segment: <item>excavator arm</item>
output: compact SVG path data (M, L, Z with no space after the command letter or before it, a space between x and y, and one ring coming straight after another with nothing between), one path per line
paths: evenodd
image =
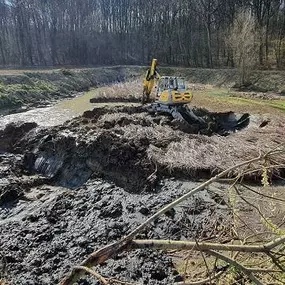
M142 102L143 104L151 102L150 101L150 95L155 83L155 79L156 80L160 78L160 76L157 69L157 59L153 59L152 62L151 67L147 70L143 83L143 95Z

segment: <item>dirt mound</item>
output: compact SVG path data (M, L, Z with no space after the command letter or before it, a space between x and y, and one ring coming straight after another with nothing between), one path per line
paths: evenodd
M0 152L2 152L6 151L11 152L15 151L14 146L15 143L17 142L31 130L37 127L37 124L32 122L28 122L24 123L22 122L18 122L16 123L12 123L7 125L4 130L0 130Z
M117 240L131 232L135 227L152 214L198 184L185 179L206 177L241 161L258 155L260 144L272 149L284 136L277 133L265 136L269 124L264 127L232 133L228 136L194 134L183 132L174 125L172 117L161 115L151 115L141 107L129 107L98 108L68 122L63 125L49 128L35 128L35 126L9 127L5 134L12 134L8 149L19 154L3 154L0 169L0 228L1 252L7 261L7 274L4 279L17 284L56 284L73 265L83 260L95 249L107 243ZM198 236L206 241L211 235L215 236L220 224L227 232L232 218L222 197L213 195L209 191L204 191L168 212L137 238L188 239ZM105 276L112 276L126 281L151 284L171 284L182 279L174 269L170 258L160 252L150 253L147 249L123 254L96 269ZM99 284L94 279L79 280L79 284ZM184 178L179 180L173 180L169 177ZM28 131L25 135L22 131L23 127Z
M43 134L39 142L37 142L31 152L25 152L23 164L26 169L32 173L39 173L54 180L57 183L63 186L71 188L77 187L81 185L93 174L110 180L116 182L118 186L126 187L132 191L143 191L150 187L156 180L148 180L149 175L154 171L154 167L148 159L146 152L149 142L144 139L128 140L118 133L108 130L100 130L97 132L87 132L84 137L83 134L76 135L72 134L67 136L65 132L58 132ZM26 141L23 145L28 145Z
M174 176L182 178L203 178L209 176L213 173L232 165L232 153L236 152L235 160L241 159L245 151L252 151L252 155L257 154L256 145L244 141L244 148L235 143L239 133L234 133L228 138L212 135L219 125L224 132L230 133L231 126L237 122L235 114L231 113L220 114L207 112L203 110L194 110L212 119L216 126L207 131L213 136L209 137L201 134L203 130L192 128L194 134L186 133L178 129L172 117L159 114L148 114L142 106L122 106L124 107L96 108L92 111L85 112L83 116L68 122L64 125L45 129L34 129L14 143L14 148L24 154L23 168L31 174L40 174L51 179L55 184L71 188L75 188L86 182L91 176L104 178L115 183L131 192L140 192L153 189L160 179L166 176ZM243 115L239 119L243 121Z
M176 130L181 130L184 132L192 134L202 134L211 136L212 134L227 135L248 126L249 122L249 114L241 114L241 115L230 112L221 113L211 112L205 109L197 108L192 109L194 115L200 118L202 121L197 121L182 110L181 109L181 114L184 118L186 122L182 122L175 119L168 113L158 113L154 111L149 112L149 106L133 106L111 107L96 108L91 111L84 112L83 117L88 119L92 119L92 123L96 123L99 117L109 114L109 117L113 117L113 123L119 124L118 120L115 120L124 113L136 116L129 117L129 122L126 124L134 123L138 114L141 114L144 121L138 122L144 126L147 120L149 125L157 124L162 125L168 125ZM111 119L106 116L100 120L109 122ZM185 112L188 111L186 107Z
M129 95L128 97L97 97L90 99L90 103L108 103L125 102L129 102L140 103L141 101L141 99L134 96Z

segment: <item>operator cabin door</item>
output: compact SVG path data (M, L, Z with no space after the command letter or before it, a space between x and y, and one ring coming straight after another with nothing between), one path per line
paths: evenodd
M159 81L157 92L157 98L161 96L163 92L169 89L169 84L168 77L162 77Z

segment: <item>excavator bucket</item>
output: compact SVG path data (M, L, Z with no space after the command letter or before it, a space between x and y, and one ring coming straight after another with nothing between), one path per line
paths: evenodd
M175 111L179 113L179 116L173 112L172 115L175 119L179 118L178 119L184 131L193 132L193 126L200 133L209 135L215 133L225 136L236 131L241 130L249 125L250 119L250 115L247 113L239 115L232 112L218 113L210 112L206 110L202 109L191 109L187 106L182 106Z

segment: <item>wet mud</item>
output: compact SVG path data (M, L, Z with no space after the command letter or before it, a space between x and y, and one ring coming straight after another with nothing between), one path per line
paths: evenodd
M141 103L141 98L137 98L139 97L128 95L130 96L124 97L95 97L90 99L90 103L111 103L122 102L137 103Z
M40 127L33 123L15 123L7 125L0 133L0 238L1 242L0 251L2 257L0 267L4 269L1 278L13 284L56 284L72 267L86 258L92 251L129 233L149 216L190 189L196 186L198 182L189 182L189 175L174 165L172 171L154 158L153 149L166 149L170 143L180 142L184 137L193 135L180 129L170 116L149 114L140 106L127 107L104 107L85 112L82 116L55 127ZM231 216L224 199L205 190L173 209L161 217L138 237L144 239L173 239L182 240L196 237L207 239L217 235L219 226L231 227ZM164 251L138 250L130 253L124 253L100 266L96 270L105 276L140 284L172 284L182 278L175 269L171 259ZM85 277L77 284L99 284L95 279ZM196 128L192 134L202 132ZM215 131L209 131L209 135L213 135Z
M180 195L191 185L184 182L163 181L154 193L142 193L138 196L101 179L90 179L87 183L74 190L47 185L34 187L20 199L6 204L0 208L0 223L1 253L5 256L6 266L6 280L12 281L12 284L56 284L72 266L83 260L95 249L110 242L117 240L132 230L150 215L164 205ZM174 209L162 217L138 237L140 238L184 239L194 237L207 238L216 234L214 229L209 232L209 228L214 228L228 219L228 211L226 206L216 203L215 199L206 190L180 207ZM148 250L139 250L123 254L101 266L97 269L102 275L140 284L171 284L181 278L174 268L171 260L165 253ZM94 280L88 278L79 282L79 284L99 284Z
M39 174L50 179L60 186L71 188L78 187L88 180L92 174L115 183L119 186L127 189L132 192L140 192L152 189L163 176L175 176L175 173L169 173L152 158L152 148L164 149L168 147L170 143L181 141L186 134L180 129L173 118L169 116L148 114L141 106L129 106L127 107L96 108L92 111L86 111L82 116L60 126L48 128L36 128L36 124L32 123L16 124L9 124L1 133L0 151L23 153L23 169L30 174ZM211 136L214 129L218 131L220 126L217 119L210 122L216 122L215 128L200 129L195 124L191 126L193 133L206 132ZM224 128L222 124L220 130L224 132ZM225 116L223 113L220 117Z

